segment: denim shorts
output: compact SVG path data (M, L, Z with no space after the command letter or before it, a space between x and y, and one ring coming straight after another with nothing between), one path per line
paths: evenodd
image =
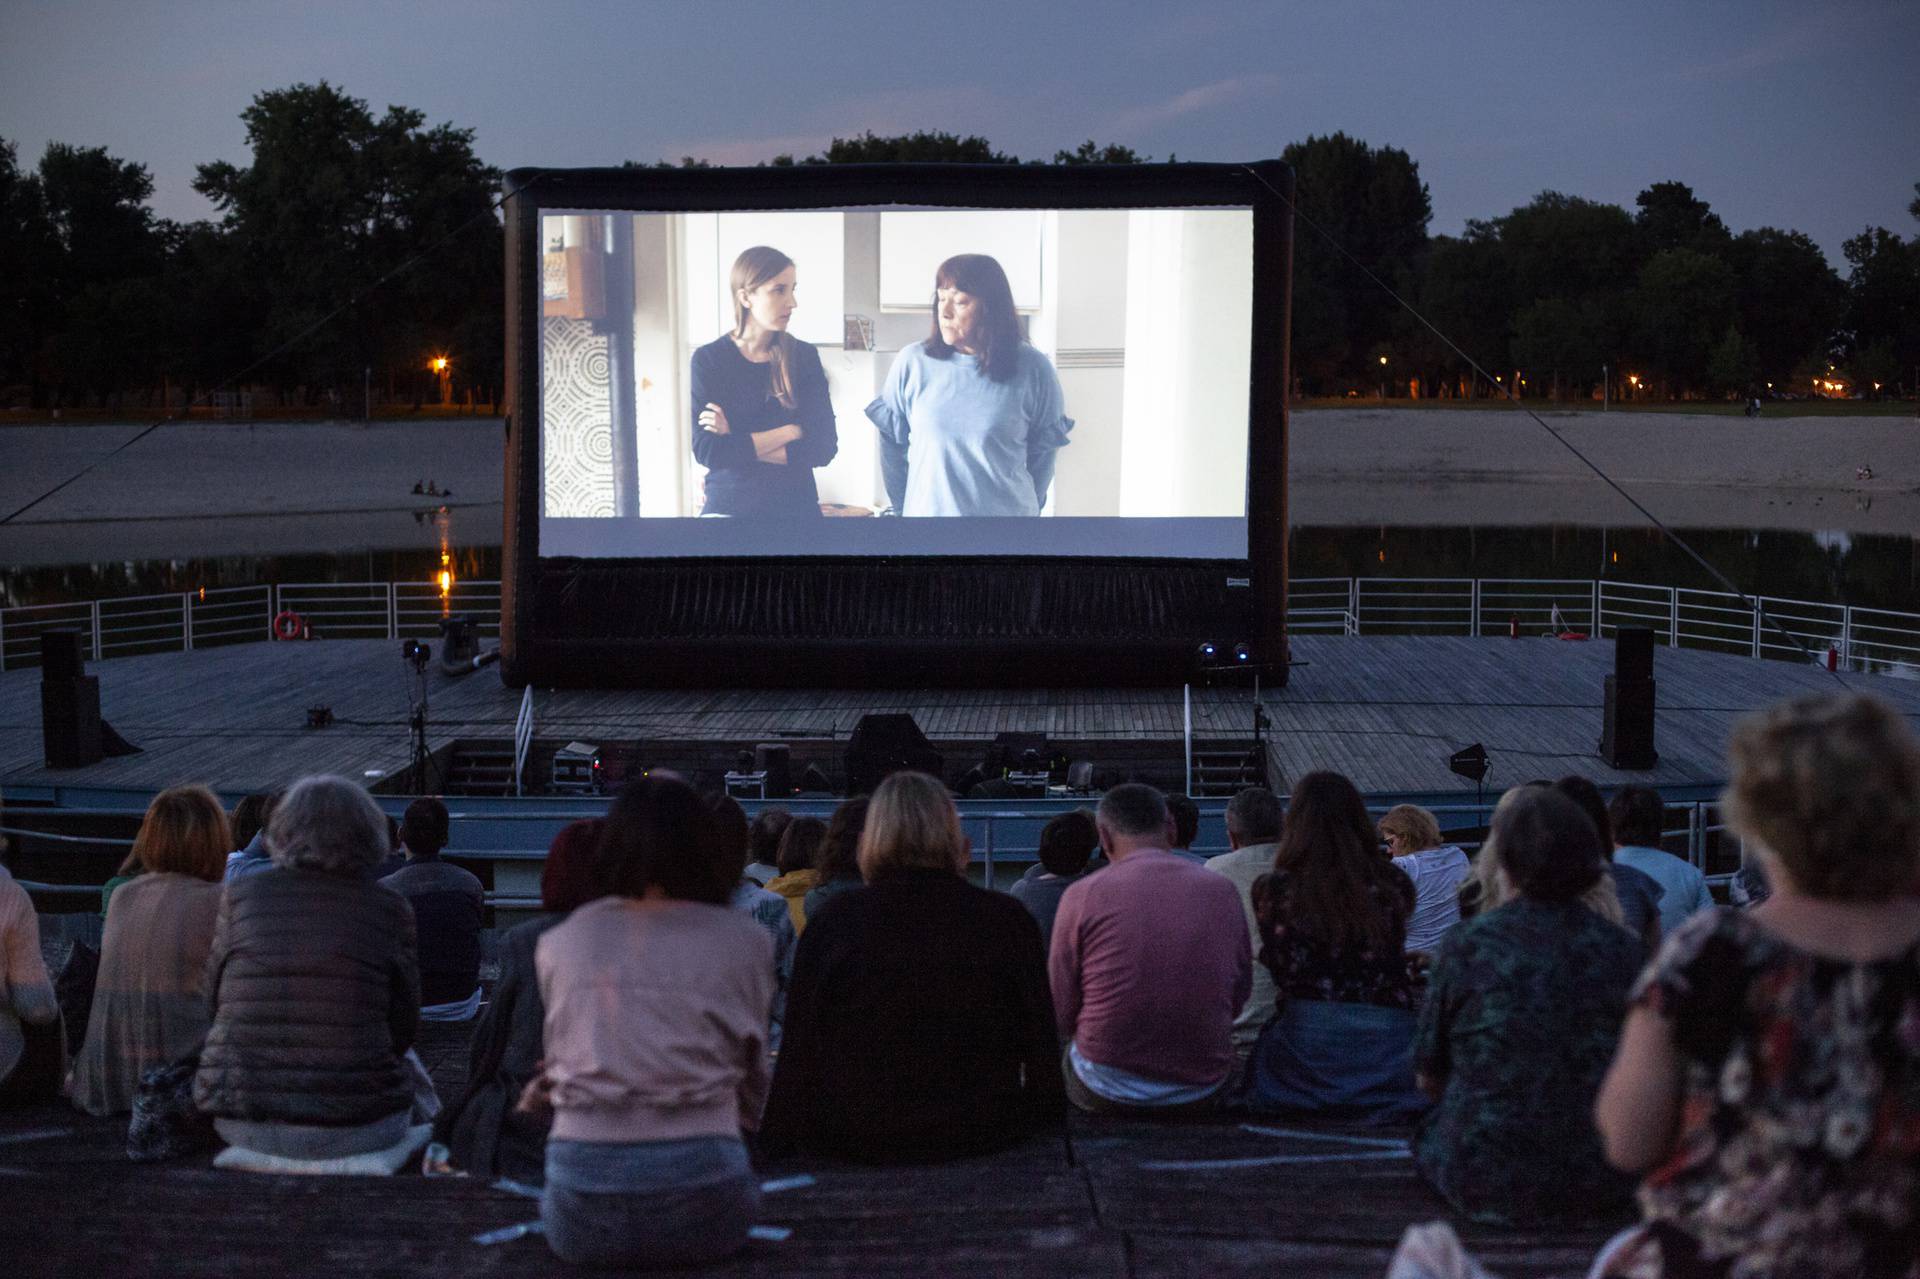
M759 1188L742 1143L736 1138L713 1137L661 1142L603 1143L548 1141L541 1215L548 1242L555 1254L572 1264L607 1267L687 1266L726 1257L743 1247L759 1205Z

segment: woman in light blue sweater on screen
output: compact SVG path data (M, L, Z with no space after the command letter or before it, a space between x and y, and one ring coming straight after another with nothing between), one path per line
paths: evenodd
M895 360L883 391L865 410L880 432L883 477L894 509L905 516L1038 516L1047 501L1058 449L1066 444L1074 422L1065 416L1064 391L1049 358L1022 339L1010 285L1001 264L988 255L962 254L943 261L936 274L932 329L927 339L906 345Z

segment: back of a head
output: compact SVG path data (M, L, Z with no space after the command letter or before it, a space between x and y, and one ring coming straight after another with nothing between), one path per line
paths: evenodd
M1731 780L1722 808L1732 829L1758 845L1800 892L1834 901L1881 902L1912 893L1920 882L1920 743L1904 718L1874 697L1853 693L1807 697L1785 702L1741 720L1729 742Z
M1565 776L1553 783L1553 788L1573 801L1587 817L1599 837L1603 860L1610 861L1614 844L1611 820L1608 815L1607 804L1596 785L1588 778L1577 774Z
M1610 823L1612 841L1617 846L1636 846L1657 849L1661 846L1665 816L1664 802L1658 792L1648 787L1630 785L1620 789L1609 803L1607 811Z
M814 866L820 873L821 880L862 878L859 854L862 834L869 817L871 798L864 795L845 800L835 808L828 821L826 831L815 858Z
M1098 830L1092 813L1084 808L1056 815L1045 824L1039 838L1038 860L1047 872L1064 877L1076 876L1085 869L1098 845Z
M1192 798L1182 792L1165 796L1166 805L1174 823L1173 847L1180 849L1189 849L1197 836L1200 817L1199 807Z
M713 792L706 797L714 818L719 849L727 864L734 867L733 873L736 880L743 875L748 856L750 841L750 826L743 807L733 798L723 792Z
M578 819L563 827L550 844L542 872L541 887L542 909L548 912L566 913L600 896L597 877L598 852L605 825L604 818Z
M277 793L256 793L245 796L236 805L230 818L231 838L236 849L244 848L264 829L270 817L272 808L277 798Z
M1097 823L1119 836L1133 838L1164 837L1170 814L1165 797L1157 789L1142 783L1126 783L1107 790L1096 810Z
M1404 876L1378 854L1375 831L1362 796L1346 776L1330 771L1316 771L1301 777L1292 791L1275 859L1276 869L1286 873L1292 923L1337 946L1386 945L1394 922L1381 913L1375 892L1389 875L1404 881Z
M133 857L148 872L185 874L211 883L221 879L233 842L226 814L215 794L201 785L174 787L161 792L151 801L133 845Z
M788 825L793 819L792 814L785 808L772 807L764 809L752 820L749 830L749 853L751 862L771 866L776 864L780 840Z
M869 882L895 872L914 869L939 870L957 873L964 868L968 849L952 798L942 781L923 773L903 771L888 775L875 790L867 807L856 853L860 875Z
M1240 845L1257 845L1277 842L1280 837L1284 820L1282 806L1278 797L1266 787L1249 787L1238 792L1229 803L1224 817L1229 833Z
M1437 820L1431 812L1417 805L1402 804L1395 806L1382 816L1378 824L1381 831L1393 833L1403 840L1407 852L1415 852L1438 847L1442 839Z
M819 849L826 835L827 825L821 819L810 816L795 816L789 823L781 836L776 855L776 868L781 875L814 869Z
M401 823L401 838L411 856L418 858L430 858L438 855L448 842L450 827L450 815L444 803L437 798L423 797L412 802L405 811Z
M1604 865L1599 834L1583 807L1557 787L1527 786L1505 797L1493 820L1490 835L1500 866L1516 893L1538 901L1561 902L1577 900L1601 877Z
M656 773L629 784L621 790L609 812L599 845L597 886L601 893L639 898L655 887L671 899L723 905L729 900L739 876L731 852L722 849L712 808L684 780Z
M287 789L268 821L267 842L275 865L313 870L349 877L360 877L377 865L387 853L387 819L369 794L355 782L339 776L317 775L300 779Z

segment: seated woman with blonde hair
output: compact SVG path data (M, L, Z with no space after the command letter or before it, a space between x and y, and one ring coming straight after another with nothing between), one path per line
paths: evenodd
M1012 1146L1063 1112L1064 1091L1052 1004L1038 926L1017 900L969 885L963 876L971 853L945 786L925 774L902 772L887 777L873 794L857 857L868 887L842 896L809 925L796 950L781 1053L762 1131L763 1148L772 1153L802 1151L870 1162L929 1162Z
M1792 700L1740 722L1730 742L1731 782L1722 804L1728 822L1765 866L1774 894L1751 911L1703 910L1678 927L1640 980L1594 1115L1611 1163L1644 1176L1639 1198L1645 1223L1610 1246L1593 1273L1653 1277L1738 1275L1743 1279L1908 1279L1920 1273L1920 900L1920 743L1902 717L1871 697L1849 694Z
M128 1112L143 1070L168 1064L199 1049L210 1023L204 979L222 893L222 878L231 841L227 817L217 798L203 786L182 786L160 792L148 807L129 860L142 873L125 881L109 899L96 988L83 1045L76 1059L69 1091L74 1106L93 1115Z

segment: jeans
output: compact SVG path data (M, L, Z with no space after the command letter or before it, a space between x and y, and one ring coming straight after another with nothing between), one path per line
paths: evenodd
M621 1143L549 1141L541 1213L548 1243L556 1255L573 1264L604 1267L688 1266L722 1258L742 1249L759 1204L759 1186L739 1139L714 1137L672 1141Z

